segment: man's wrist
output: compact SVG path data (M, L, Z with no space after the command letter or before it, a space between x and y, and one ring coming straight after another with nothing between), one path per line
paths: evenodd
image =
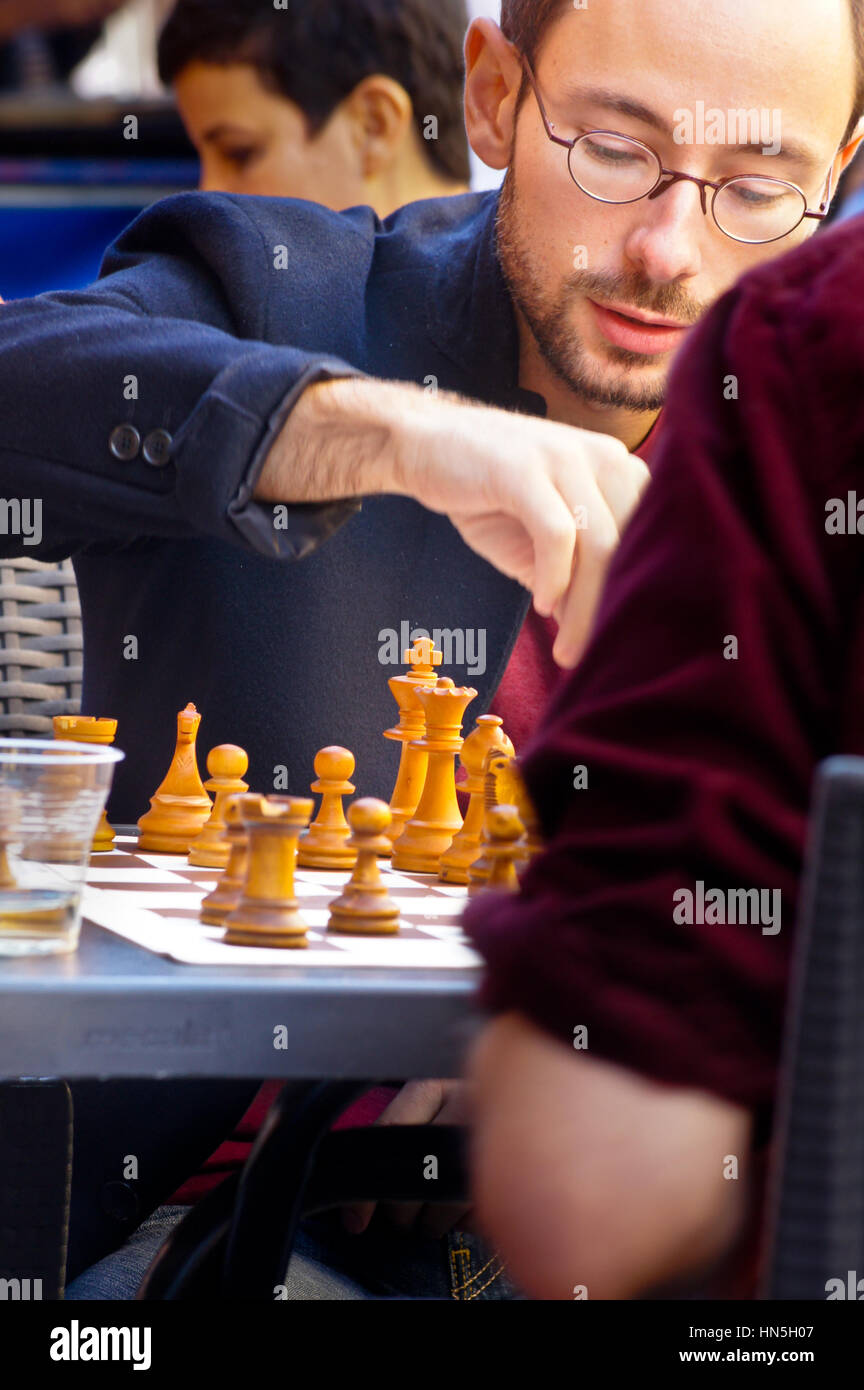
M419 388L361 378L348 377L312 384L301 395L272 448L254 490L257 499L264 502L321 503L399 490L397 461L399 431L410 412L405 405L405 393L413 390L422 396Z

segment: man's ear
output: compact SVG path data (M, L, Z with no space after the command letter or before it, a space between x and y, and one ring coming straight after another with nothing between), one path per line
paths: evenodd
M399 157L407 134L412 127L413 107L409 95L398 82L382 74L373 74L360 82L343 102L343 111L351 123L352 141L358 156L362 176L367 179L386 175Z
M864 118L862 118L851 138L836 156L832 173L832 189L831 202L833 205L839 189L841 177L853 161L864 143ZM854 171L844 185L844 197L856 186L861 182L859 170L864 156L863 152Z
M505 169L510 161L515 131L517 103L523 77L523 68L515 49L494 21L483 17L474 21L469 28L465 44L466 76L465 115L468 137L473 150L484 163L495 169Z

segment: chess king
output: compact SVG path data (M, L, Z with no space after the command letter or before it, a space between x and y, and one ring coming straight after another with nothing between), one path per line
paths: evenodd
M519 752L532 726L526 688L538 689L581 656L617 537L643 494L671 363L704 311L750 269L801 244L815 232L859 143L864 100L858 0L717 0L708 26L701 0L616 0L615 5L502 0L501 25L476 19L466 39L466 125L476 155L507 174L502 191L409 203L383 223L361 206L337 213L308 201L198 193L166 200L145 211L106 254L98 283L81 291L0 306L0 495L45 497L41 545L0 535L3 555L75 556L85 639L83 708L111 710L125 737L108 813L116 821L134 821L165 769L154 735L195 692L205 705L214 743L230 738L248 750L251 786L272 785L272 767L285 764L291 788L304 787L316 751L340 741L352 747L367 795L389 798L397 766L381 756L380 733L394 718L375 636L410 614L449 630L486 632L487 670L473 677L472 716L498 713ZM675 143L673 112L700 102L710 109L783 109L783 150L770 157L757 148ZM121 659L128 633L138 635L138 661ZM133 400L117 388L131 374L142 388ZM783 184L766 204L766 183Z

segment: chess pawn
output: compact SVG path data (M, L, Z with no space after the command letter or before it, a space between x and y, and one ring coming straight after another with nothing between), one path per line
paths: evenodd
M226 869L213 890L203 898L199 914L201 922L210 925L221 925L225 917L238 906L245 881L248 861L248 834L240 812L241 794L227 796L223 811L225 826L225 834L229 847L229 856Z
M418 687L436 684L436 669L443 660L443 655L429 638L419 638L403 656L410 669L401 675L393 677L387 682L400 710L398 724L384 733L384 738L401 743L399 770L390 803L392 819L387 848L381 855L391 854L392 846L401 835L407 822L415 813L423 790L428 764L428 753L418 742L425 734L425 713L416 693Z
M485 787L484 764L487 753L494 749L513 756L513 743L502 730L502 721L498 716L487 715L479 717L475 728L465 741L460 754L460 762L468 774L459 789L471 794L463 826L455 836L449 848L441 857L439 875L442 881L459 884L468 884L468 868L480 854L485 811L484 796Z
M493 748L485 756L483 768L483 802L486 812L498 804L515 805L526 834L520 846L520 867L544 849L539 826L539 820L522 776L518 758L508 754L503 750ZM472 862L468 870L469 896L480 891L489 878L492 864L486 853L488 838L485 827L485 814L479 854Z
M317 817L300 843L297 860L301 867L333 869L349 869L356 862L356 852L349 844L350 830L343 811L343 797L356 791L354 785L348 780L354 771L356 758L347 749L337 746L329 746L319 751L313 761L317 779L311 785L311 790L322 798Z
M450 678L441 678L434 687L418 687L417 694L425 713L426 735L417 743L428 753L428 767L422 795L415 814L406 825L394 848L392 866L400 871L437 873L440 859L463 824L456 794L454 757L462 747L461 728L465 710L478 693L474 688L456 688Z
M351 804L347 813L352 834L349 843L354 848L356 862L351 878L341 894L331 904L328 928L330 932L381 935L395 935L399 929L399 907L391 900L377 860L381 854L381 840L385 838L392 817L388 804L373 798L361 798Z
M212 812L212 804L203 786L196 761L195 742L202 717L191 702L177 716L177 741L173 758L165 778L151 799L151 809L138 820L139 833L138 850L186 854Z
M491 866L489 877L485 886L486 890L512 893L519 893L520 886L515 867L517 861L524 858L524 828L516 807L508 805L497 805L486 812L486 829L488 840L485 852Z
M308 826L314 805L311 799L276 796L244 795L240 800L240 812L249 837L247 873L238 906L224 918L225 931L224 940L227 944L285 948L305 947L307 925L299 911L294 889L294 879L298 840L302 830Z
M108 718L94 718L80 715L72 716L61 716L54 716L52 720L54 739L62 741L73 741L106 745L111 745L115 738L118 720ZM115 833L108 820L104 807L94 835L92 853L102 853L109 852L114 848Z
M231 743L213 747L207 757L208 780L204 785L206 790L215 794L212 814L190 847L188 863L192 866L226 868L231 848L227 835L224 816L225 804L230 796L248 791L248 784L242 780L248 766L248 756L242 748Z

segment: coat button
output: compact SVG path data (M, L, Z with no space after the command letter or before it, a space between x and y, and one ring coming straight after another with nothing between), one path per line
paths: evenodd
M123 462L128 462L135 458L138 454L141 442L141 436L135 427L129 424L117 426L112 432L109 439L109 447L114 457Z
M172 434L163 429L156 429L146 436L143 446L143 457L148 464L154 467L164 467L170 460L173 442Z
M127 1222L133 1220L138 1215L139 1203L138 1196L130 1185L120 1180L103 1185L101 1196L101 1205L106 1214L119 1221Z

